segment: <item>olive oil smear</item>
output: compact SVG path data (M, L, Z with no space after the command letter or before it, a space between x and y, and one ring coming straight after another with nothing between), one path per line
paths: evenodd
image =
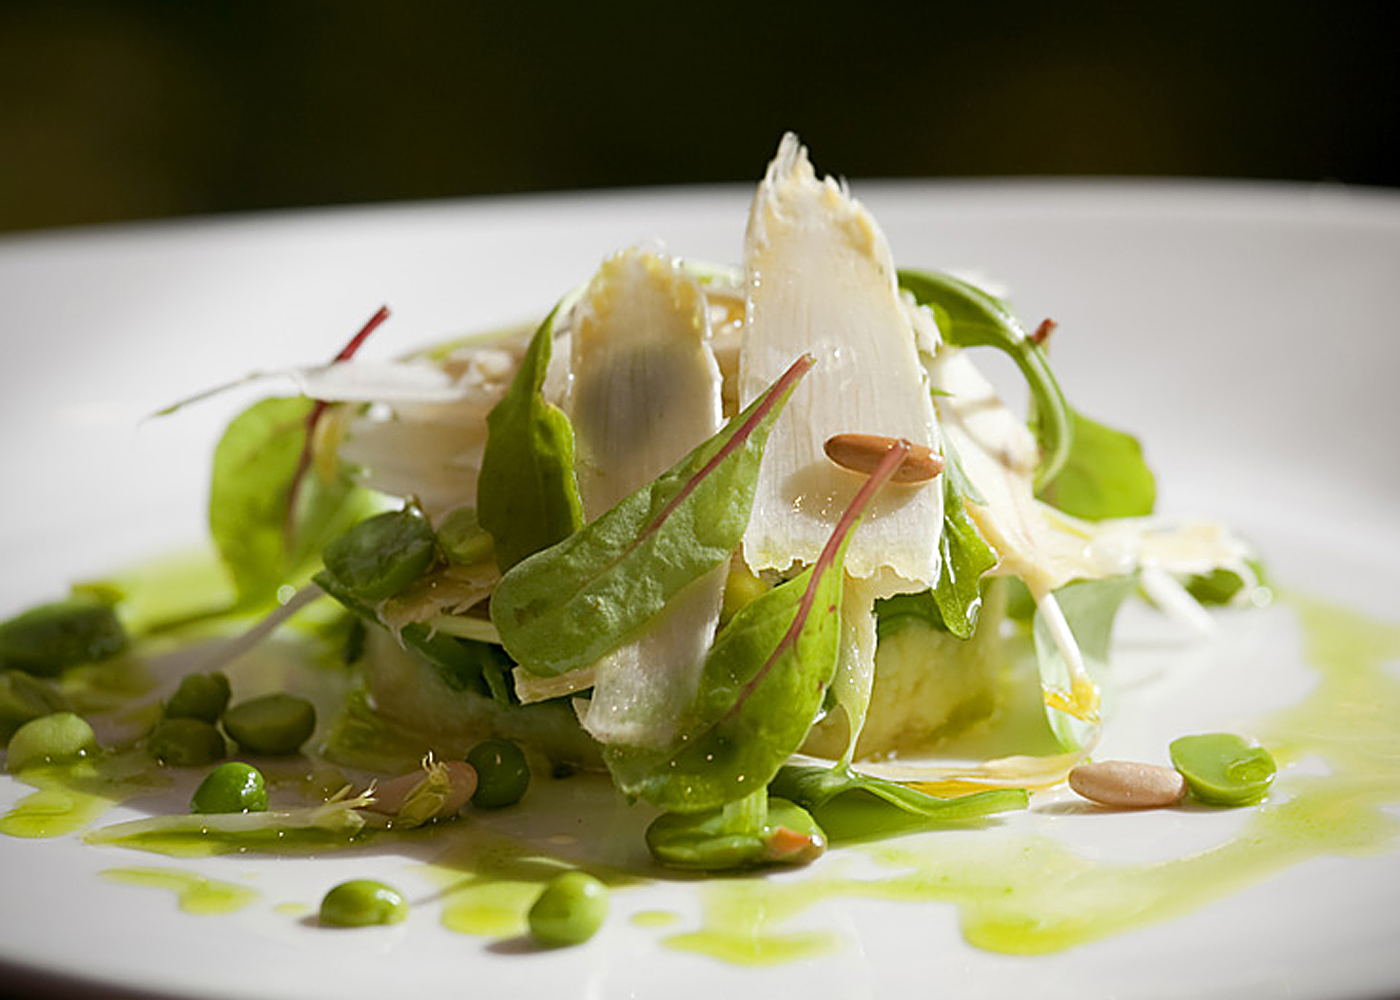
M1326 775L1283 775L1266 803L1250 808L1243 829L1233 838L1206 851L1153 864L1119 865L1089 860L1050 836L991 838L964 831L940 832L935 843L917 837L852 850L897 874L855 877L838 868L806 879L718 880L701 886L704 912L700 928L662 939L666 946L744 964L771 964L838 947L837 941L783 931L788 920L824 900L840 897L955 904L966 941L989 951L1016 954L1052 953L1184 914L1317 855L1367 856L1394 848L1400 824L1382 808L1400 802L1400 680L1387 666L1400 658L1400 628L1312 598L1291 594L1286 597L1302 628L1306 662L1319 673L1318 685L1301 701L1262 720L1255 732L1283 764L1318 756L1330 768Z
M114 882L174 892L181 911L198 915L220 915L235 912L253 902L258 896L257 892L244 886L176 869L153 867L123 867L103 870L100 876Z
M739 965L773 965L840 950L844 938L834 931L793 926L795 919L828 900L846 898L955 905L966 941L994 953L1035 954L1059 951L1187 913L1311 857L1327 854L1366 856L1390 851L1400 837L1400 823L1384 809L1400 802L1400 676L1389 667L1400 658L1400 627L1291 592L1283 600L1301 625L1305 662L1317 672L1317 684L1304 699L1261 720L1251 730L1283 766L1279 779L1266 802L1240 811L1244 822L1235 836L1207 850L1151 864L1115 864L1086 858L1053 837L1032 834L1001 836L975 830L947 830L843 849L812 873L789 872L758 878L713 878L697 883L702 913L693 927L680 914L640 912L630 921L638 928L655 928L662 946ZM442 926L467 935L502 938L525 933L526 913L543 883L569 865L547 848L467 821L432 832L448 845L432 864L416 866L439 887ZM104 775L85 761L80 766L31 768L19 777L37 789L0 817L0 833L18 837L52 837L90 826L107 807L153 786L125 768ZM102 873L113 880L176 892L182 908L192 913L232 912L256 898L252 890L173 870L125 868ZM150 835L127 845L174 857L246 851L301 856L342 846L314 836L277 836L257 845L235 838ZM647 876L580 864L616 889L647 881ZM1321 759L1328 773L1293 773L1288 764Z

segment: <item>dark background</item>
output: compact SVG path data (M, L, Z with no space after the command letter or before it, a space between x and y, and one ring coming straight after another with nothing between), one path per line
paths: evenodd
M1398 185L1396 39L1384 3L900 3L871 0L805 3L437 3L316 0L276 2L0 0L0 232L180 215L592 187L756 180L783 129L798 130L821 168L854 178L1058 175L1203 176Z

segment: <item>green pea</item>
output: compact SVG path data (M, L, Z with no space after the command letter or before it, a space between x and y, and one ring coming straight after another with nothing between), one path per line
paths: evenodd
M602 925L608 912L608 894L605 886L596 878L580 871L570 871L556 877L546 886L529 911L528 922L531 935L541 944L552 947L579 944L593 936Z
M316 721L315 710L310 702L297 696L279 692L251 699L232 706L224 713L223 724L226 731L242 748L252 753L272 755L296 754L313 733Z
M164 713L167 718L190 718L202 720L211 724L218 722L230 699L231 689L227 676L218 671L205 674L193 674L183 677L178 687L165 705Z
M265 812L269 803L263 775L254 767L243 762L231 761L220 765L208 774L198 786L191 799L191 812L202 814Z
M68 701L53 684L22 671L0 671L0 742L8 741L19 727L30 720L56 712L71 710Z
M477 772L477 786L471 801L476 807L497 808L515 804L524 796L530 781L530 770L524 754L515 743L505 740L491 740L475 745L465 759Z
M471 565L485 560L492 554L494 547L492 536L481 527L475 509L470 507L459 507L450 512L439 525L437 531L438 542L445 556L450 562L461 565Z
M40 676L53 676L68 667L109 657L121 651L127 644L126 634L111 605L86 597L75 597L67 600L45 604L30 609L0 624L0 667L22 670Z
M1182 737L1170 743L1170 754L1173 765L1184 777L1193 796L1203 802L1211 805L1234 806L1252 804L1263 798L1276 774L1275 762L1268 751L1233 734L1212 733Z
M436 537L427 520L415 510L407 508L373 516L361 522L330 542L324 550L325 567L353 596L366 601L384 600L403 590L426 572L433 563L436 553Z
M223 736L212 723L193 718L163 719L156 725L147 738L146 745L148 752L158 760L175 767L193 767L206 765L223 758L227 749Z
M379 881L367 879L356 879L341 883L325 894L320 907L319 918L321 923L328 926L356 927L397 923L405 920L408 914L408 906L402 895L392 887Z
M6 766L10 772L18 772L30 766L47 763L64 763L98 752L100 748L93 730L85 720L71 712L58 712L30 720L19 727L8 742Z

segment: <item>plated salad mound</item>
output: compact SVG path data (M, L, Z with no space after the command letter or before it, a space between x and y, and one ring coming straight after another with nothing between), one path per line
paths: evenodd
M213 763L190 733L218 722L241 747L266 754L295 752L313 737L328 758L354 762L365 727L393 732L427 758L425 769L275 820L285 826L427 821L452 815L497 774L460 763L473 747L518 745L555 768L605 770L621 794L655 807L647 845L662 864L711 870L808 861L823 850L823 813L852 796L899 820L960 820L1023 807L1029 789L1058 783L1092 751L1102 724L1099 681L1118 604L1136 594L1191 626L1207 604L1247 599L1259 582L1247 547L1221 525L1153 517L1154 484L1135 439L1071 409L1047 364L1048 320L1029 333L1001 298L953 274L897 268L880 226L842 183L818 177L796 137L784 137L749 210L742 264L730 267L623 248L561 299L540 324L441 344L391 363L358 361L357 349L387 317L382 311L329 363L294 371L302 393L259 402L232 420L214 455L210 529L243 613L269 613L240 650L313 601L346 637L345 656L357 678L341 716L318 729L291 694L234 703L208 671L187 676L177 692L207 708L187 716L167 707L146 745L169 763ZM926 755L948 737L997 717L1005 698L1006 641L1020 629L1030 630L1051 753L939 764ZM974 362L985 347L1007 354L1030 389L1026 414L1008 407ZM22 630L0 632L3 666L27 670ZM235 767L208 796L238 803L250 778ZM115 612L91 593L80 601L102 636ZM228 829L257 822L229 808Z

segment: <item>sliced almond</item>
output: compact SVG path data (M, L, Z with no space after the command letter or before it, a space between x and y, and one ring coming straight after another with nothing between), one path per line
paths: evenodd
M898 443L897 439L881 435L849 432L833 435L824 442L824 450L828 458L841 467L866 475L874 472L887 452ZM943 459L929 447L905 441L909 448L908 454L892 477L894 483L921 483L932 479L943 471Z
M1068 778L1070 787L1081 796L1099 804L1119 808L1154 808L1172 805L1180 801L1186 792L1186 784L1181 774L1170 767L1129 761L1111 760L1081 765L1070 771Z

